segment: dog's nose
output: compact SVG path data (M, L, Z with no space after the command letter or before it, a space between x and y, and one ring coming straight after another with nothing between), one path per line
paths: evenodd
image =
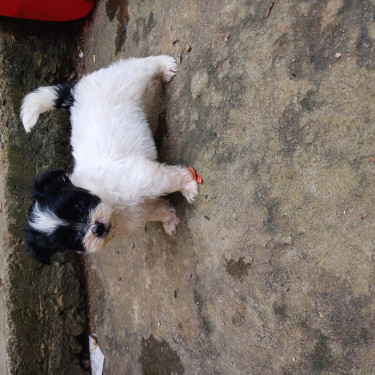
M108 234L110 229L109 227L106 227L106 225L102 223L96 222L94 227L92 228L92 232L94 235L95 236L102 237Z

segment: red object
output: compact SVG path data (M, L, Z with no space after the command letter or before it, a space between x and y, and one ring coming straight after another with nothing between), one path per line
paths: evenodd
M69 21L84 17L91 11L94 5L93 0L0 0L0 15L16 18L50 21Z
M192 175L194 180L199 184L203 184L203 178L195 171L193 167L189 166L188 169L189 171Z

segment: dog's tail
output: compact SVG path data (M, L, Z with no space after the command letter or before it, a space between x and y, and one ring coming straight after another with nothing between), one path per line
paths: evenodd
M40 114L53 109L59 109L61 108L68 109L74 104L74 87L77 82L72 82L61 84L55 86L41 87L30 93L25 96L22 102L21 111L21 119L26 131L29 132L36 123Z

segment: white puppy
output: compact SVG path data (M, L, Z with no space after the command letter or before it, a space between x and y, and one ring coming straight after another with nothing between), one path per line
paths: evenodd
M116 62L110 66L83 77L79 82L39 88L24 98L21 110L21 118L27 133L35 125L41 113L56 108L70 109L72 129L71 140L74 162L74 171L69 177L62 171L48 172L37 180L32 191L32 196L35 200L29 211L27 234L27 242L32 255L44 263L50 262L46 254L50 250L79 250L94 251L103 246L111 229L116 222L116 230L130 232L150 221L160 221L169 235L175 233L179 221L175 210L163 196L178 191L192 204L197 196L198 188L194 174L185 167L165 165L156 161L157 155L154 139L142 107L142 97L149 81L158 74L165 82L169 82L177 72L176 60L168 56L152 56L145 58L132 58Z

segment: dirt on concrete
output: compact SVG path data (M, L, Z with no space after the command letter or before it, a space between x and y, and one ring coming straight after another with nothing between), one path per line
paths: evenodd
M270 2L241 0L174 1L162 0L98 0L91 16L79 27L78 50L83 58L78 58L77 77L105 66L120 58L164 54L175 56L180 70L171 83L165 86L156 81L152 84L145 100L147 112L157 141L161 161L171 164L193 165L204 178L196 203L189 206L178 193L171 196L182 222L175 237L167 237L160 224L149 224L135 234L119 236L100 253L85 256L88 298L88 334L97 334L99 345L105 356L104 374L220 374L224 375L375 374L374 310L375 162L374 132L375 128L375 6L372 1L322 0L313 2L292 0ZM22 133L19 122L9 122L10 155L15 178L10 180L19 198L10 204L10 232L13 237L10 273L14 272L14 298L22 302L18 317L32 322L35 335L18 347L24 362L36 366L36 358L24 359L37 351L33 341L38 342L44 355L35 374L48 373L46 365L57 366L62 364L47 343L48 319L39 317L38 304L55 306L65 325L75 313L80 314L79 286L65 257L57 255L55 267L47 268L29 261L16 232L23 225L27 199L23 196L35 173L59 163L68 163L66 133L58 133L60 116L42 118L44 133L36 130L31 139ZM34 78L30 86L64 81L71 73L61 61L69 53L53 48L53 52L40 52L40 63L27 71L41 71L46 58L56 62L55 69ZM68 366L78 366L76 337L84 331L82 325L52 346L68 351ZM54 280L69 280L74 284L45 287L30 282L24 294L25 284L19 275L26 272L43 277L43 286ZM9 91L16 110L26 89ZM56 301L64 299L72 289L75 295L61 309ZM68 44L69 39L54 34L45 37ZM32 146L33 161L25 157ZM25 306L35 306L30 314ZM28 344L34 350L27 353Z

